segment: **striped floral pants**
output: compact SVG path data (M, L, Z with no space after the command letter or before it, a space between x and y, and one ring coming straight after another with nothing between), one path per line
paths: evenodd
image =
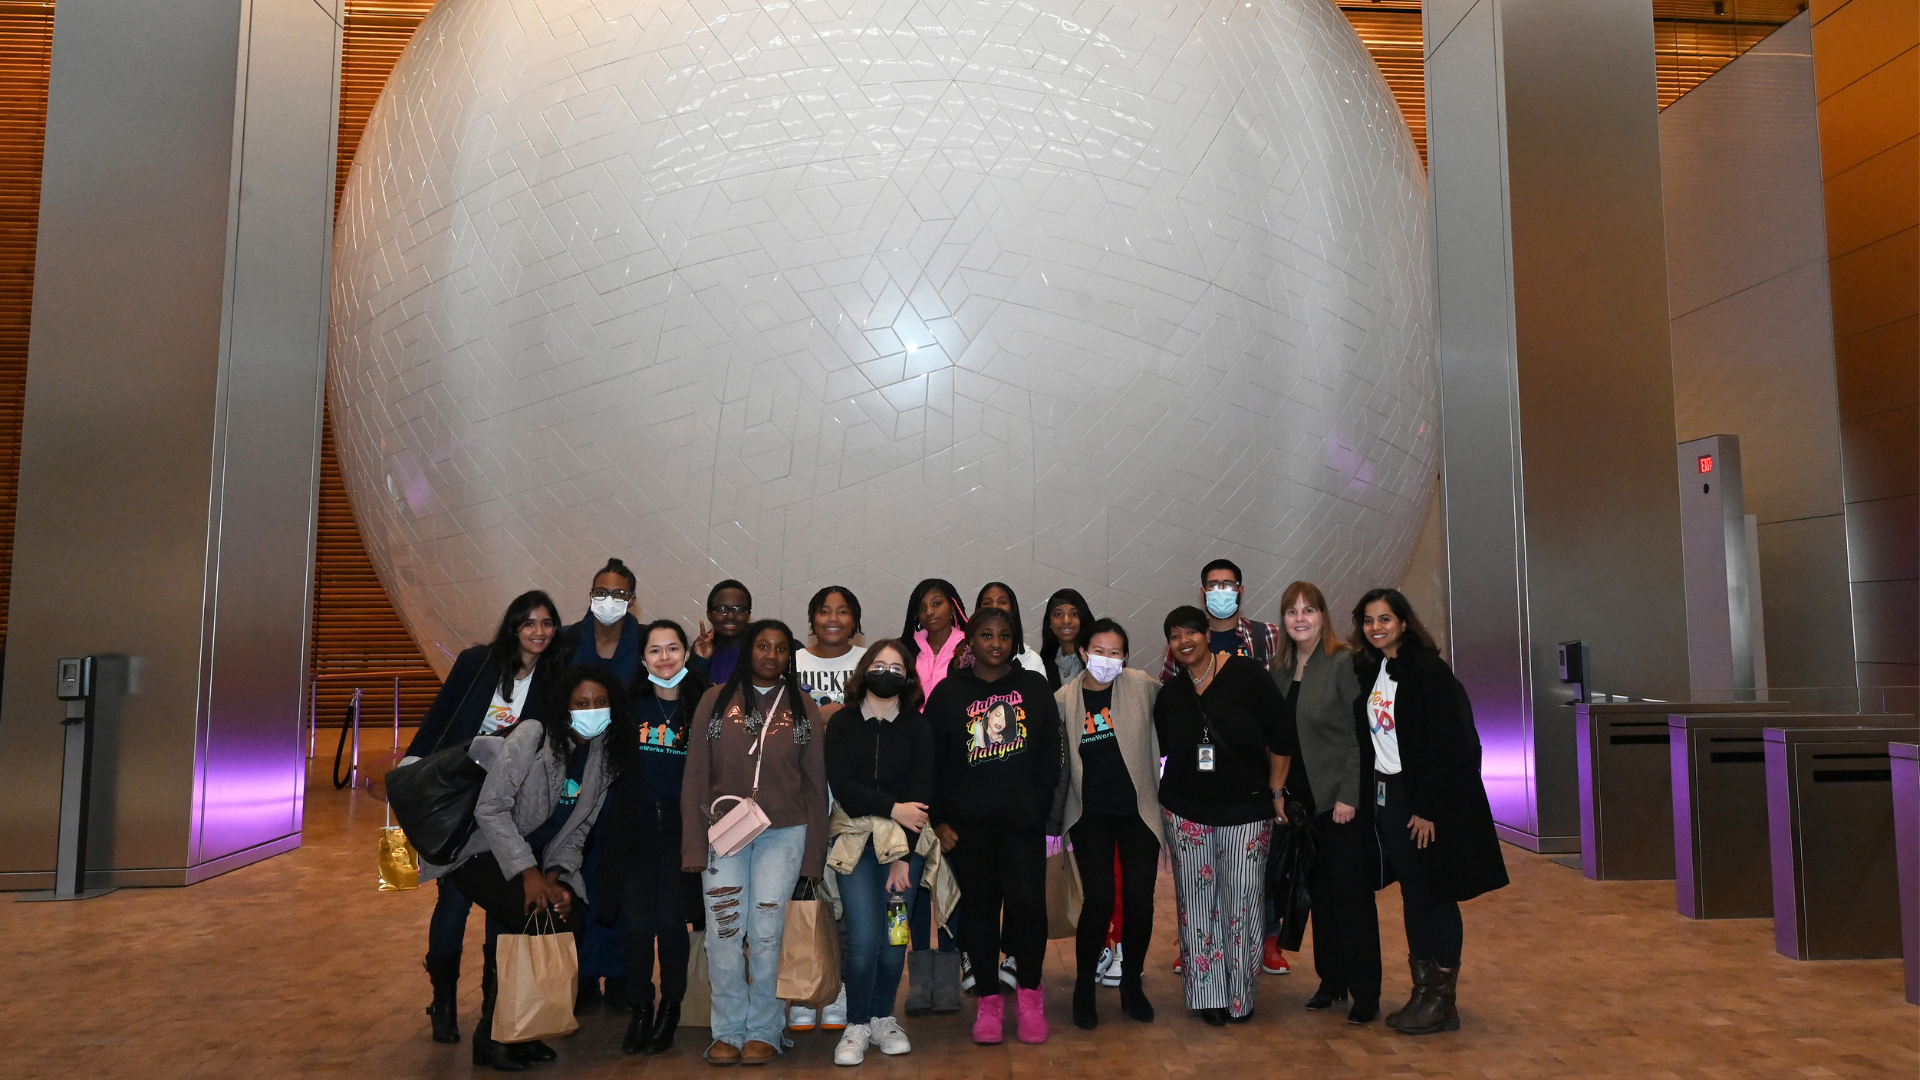
M1219 827L1189 821L1163 808L1162 815L1171 859L1178 912L1181 961L1188 1009L1225 1008L1235 1017L1253 1011L1263 940L1263 899L1265 868L1271 840L1271 821Z

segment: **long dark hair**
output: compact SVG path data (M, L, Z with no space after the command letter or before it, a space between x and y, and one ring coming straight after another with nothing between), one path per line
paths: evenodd
M919 612L923 599L930 591L940 591L946 596L954 611L954 630L964 638L969 621L957 590L948 580L928 578L916 585L910 596L900 638L908 650L908 659L917 654L917 645L914 640L915 633L921 629L919 622Z
M677 637L691 658L691 644L684 627L675 620L661 619L642 625L640 632L640 670L635 682L634 699L657 697L656 687L648 678L649 673L645 663L645 650L653 631L670 629ZM690 718L696 703L711 683L689 666L683 669L686 673L679 685L679 716L683 719Z
M1008 614L1014 641L1012 656L1017 667L1019 656L1025 648L1022 619L1017 596L1010 586L1001 581L991 581L982 587L976 597L975 616L986 607L983 602L988 591L997 588L1005 592L1009 599L1011 607L1003 609Z
M804 707L810 699L800 684L792 656L797 647L792 631L785 622L775 619L766 619L749 624L741 634L742 652L731 676L717 695L708 719L707 734L708 739L718 738L721 719L731 701L737 698L743 702L752 678L752 649L759 636L768 631L778 632L787 638L789 645L789 661L782 676L787 702L791 710L795 743L805 744L811 738L811 722Z
M882 649L893 649L901 658L908 685L899 697L903 709L918 711L924 706L924 694L913 658L898 639L882 639L869 646L849 678L844 691L844 708L857 716L867 694L866 674Z
M1050 683L1057 687L1061 681L1058 663L1058 656L1061 647L1051 628L1051 612L1063 603L1071 604L1077 611L1079 618L1079 628L1075 642L1075 654L1088 648L1091 637L1090 624L1094 621L1086 601L1077 590L1067 588L1058 590L1050 597L1043 611L1043 643L1039 651Z
M558 608L546 592L536 589L522 593L509 603L488 649L487 658L500 671L500 680L496 688L503 699L511 700L520 651L519 631L536 609L544 608L555 623L555 634L547 649L539 655L532 674L539 674L544 682L560 669L562 649L558 647L559 627Z
M1436 649L1434 640L1412 609L1411 605L1399 590L1388 588L1376 588L1364 594L1352 609L1352 625L1350 633L1350 645L1369 660L1378 663L1384 655L1366 639L1363 628L1365 610L1372 602L1384 601L1398 620L1403 623L1402 648L1409 644L1432 651Z
M603 736L607 739L605 760L609 777L617 773L636 750L638 743L637 727L632 702L615 676L600 664L568 666L547 694L547 703L537 721L543 725L548 741L564 755L571 736L570 719L570 697L582 683L591 681L600 684L607 690L612 722Z

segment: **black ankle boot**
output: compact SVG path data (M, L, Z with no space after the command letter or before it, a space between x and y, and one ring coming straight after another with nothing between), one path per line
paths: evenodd
M1123 973L1119 989L1122 1012L1131 1019L1138 1022L1152 1022L1155 1016L1154 1009L1144 994L1139 975L1130 976Z
M494 942L489 941L484 951L482 986L483 998L481 1016L473 1034L472 1045L473 1064L477 1067L491 1067L497 1071L512 1072L525 1071L527 1063L514 1057L507 1045L496 1042L491 1038L491 1024L497 996L498 980Z
M678 999L668 1000L663 999L659 1006L646 1047L648 1054L661 1054L671 1049L680 1019L681 1003Z
M1099 1025L1095 997L1095 983L1091 974L1077 977L1072 998L1072 1020L1075 1026L1083 1030L1095 1030Z
M638 1054L646 1049L653 1018L653 1007L651 1001L633 1004L628 1025L621 1045L622 1053L628 1055Z
M431 1018L432 1038L436 1043L455 1044L461 1040L458 1023L457 991L461 957L458 953L448 957L436 957L430 954L425 957L424 965L429 975L433 993L432 1002L427 1011Z
M1347 1017L1349 1023L1357 1025L1363 1025L1371 1022L1378 1016L1379 1008L1378 996L1366 997L1356 994Z
M511 1044L510 1050L515 1059L524 1062L546 1063L557 1059L557 1053L552 1047L540 1040L532 1040L521 1043Z

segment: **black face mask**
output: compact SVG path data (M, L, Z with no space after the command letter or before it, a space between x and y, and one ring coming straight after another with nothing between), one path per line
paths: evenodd
M864 680L867 693L874 697L887 699L896 698L907 688L908 682L906 674L887 671L867 673Z

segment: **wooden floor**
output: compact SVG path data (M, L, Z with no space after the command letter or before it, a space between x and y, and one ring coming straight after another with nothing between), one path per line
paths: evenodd
M892 1080L996 1080L1003 1077L1120 1080L1197 1077L1225 1066L1237 1077L1473 1076L1478 1077L1893 1077L1920 1077L1920 1011L1903 1003L1899 961L1796 963L1774 953L1769 921L1691 922L1675 914L1671 882L1596 883L1551 860L1506 847L1513 886L1467 906L1461 1032L1415 1039L1299 1007L1314 988L1310 957L1297 957L1293 976L1263 979L1256 1020L1246 1026L1212 1030L1178 1009L1178 978L1170 973L1172 898L1165 876L1147 988L1161 1018L1146 1026L1119 1017L1116 991L1102 990L1103 1026L1088 1034L1067 1021L1071 958L1065 942L1054 942L1046 975L1053 1038L1042 1046L973 1047L964 1016L905 1021L916 1052L896 1059L873 1053L863 1071ZM185 890L128 890L82 903L0 905L0 1074L15 1080L40 1077L267 1078L295 1076L422 1077L470 1074L468 1047L431 1044L423 1010L429 992L419 964L433 892L377 893L373 858L384 806L374 794L336 792L316 769L306 817L306 847ZM704 1031L685 1031L678 1049L657 1059L619 1055L620 1017L595 1014L558 1047L561 1059L529 1075L703 1077ZM812 1032L767 1072L850 1075L831 1064L832 1037ZM1404 998L1406 979L1395 889L1381 894L1389 999ZM477 961L465 972L463 1028L471 1025L479 997ZM478 919L470 926L469 957L478 957Z

